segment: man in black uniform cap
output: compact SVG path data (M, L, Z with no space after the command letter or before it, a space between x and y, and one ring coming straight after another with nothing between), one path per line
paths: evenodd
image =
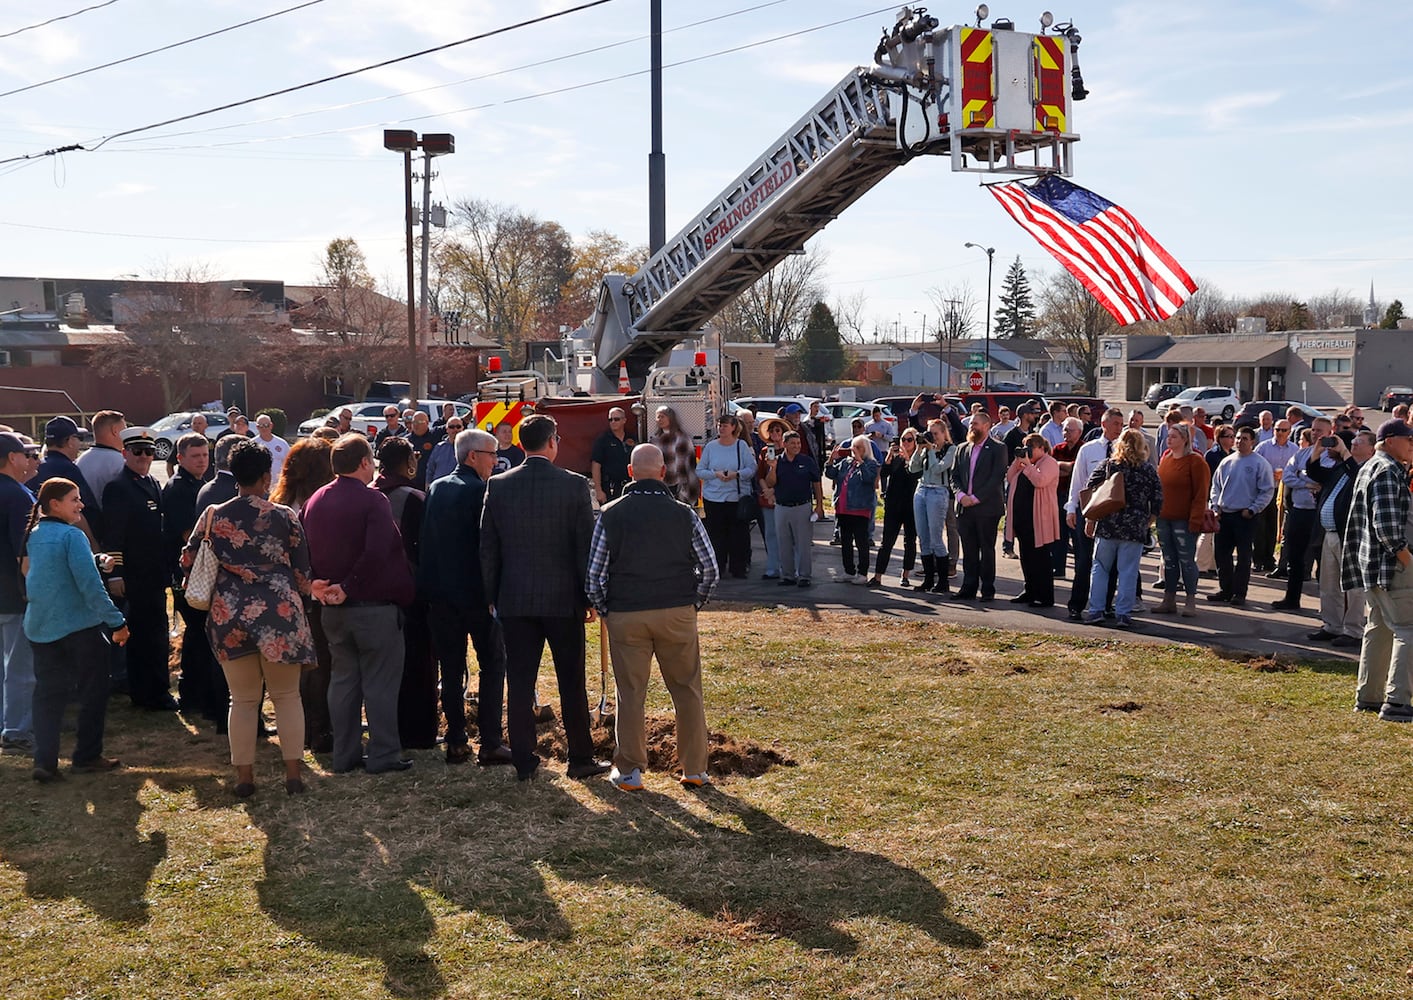
M180 556L191 532L198 524L196 506L210 462L210 444L204 434L189 432L180 437L176 444L178 470L162 490L163 538L173 585L173 607L184 623L181 651L181 672L178 687L181 704L189 715L199 712L219 724L225 718L214 698L214 676L220 669L216 664L206 632L207 612L188 606L181 586Z
M103 491L103 550L120 558L107 584L115 597L126 599L130 637L126 649L129 691L134 705L152 710L175 710L179 706L169 691L168 647L169 643L165 590L170 582L169 563L164 551L162 504L159 487L149 473L155 453L155 440L149 428L135 427L122 432L124 469Z

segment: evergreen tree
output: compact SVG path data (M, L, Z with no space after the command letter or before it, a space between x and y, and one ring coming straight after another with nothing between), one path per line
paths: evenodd
M994 327L995 335L999 338L1013 338L1018 339L1034 337L1036 332L1034 304L1028 278L1018 255L1008 270L1002 284Z
M811 309L804 329L796 348L796 365L803 382L828 382L839 378L846 370L848 361L838 326L829 307L821 301L816 301Z
M1380 324L1380 328L1385 329L1397 329L1399 320L1404 318L1404 308L1400 300L1395 299L1389 305Z

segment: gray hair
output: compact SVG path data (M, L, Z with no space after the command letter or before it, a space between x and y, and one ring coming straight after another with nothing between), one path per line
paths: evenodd
M231 433L219 438L216 444L214 452L214 459L216 466L219 470L229 470L229 458L236 445L246 440L241 434Z
M493 434L477 429L468 429L460 432L456 437L454 443L455 454L458 465L464 465L471 454L478 450L495 452L498 448L499 443Z

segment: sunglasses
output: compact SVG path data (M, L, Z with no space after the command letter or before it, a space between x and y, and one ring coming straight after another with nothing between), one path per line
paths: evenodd
M456 424L448 423L446 426L448 430L457 431L464 429L464 425L460 424Z
M151 456L155 455L155 447L144 445L139 446L131 446L126 450L137 456Z

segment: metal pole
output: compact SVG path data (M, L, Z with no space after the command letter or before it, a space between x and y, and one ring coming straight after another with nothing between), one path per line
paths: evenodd
M994 256L994 248L985 248L988 259L988 273L986 323L985 358L986 372L985 376L987 388L989 389L990 363L992 291L992 268Z
M432 153L424 149L423 196L421 226L421 277L420 294L419 381L415 391L421 396L429 394L428 379L428 344L430 324L428 320L429 278L430 182Z
M415 408L418 401L418 386L422 376L420 365L421 360L417 334L413 229L413 206L411 149L404 151L406 265L407 287L407 316L408 342L411 366L409 382L412 398L410 405Z
M651 148L649 162L649 254L655 254L665 245L665 158L663 150L662 103L662 15L661 0L651 0L650 13Z

